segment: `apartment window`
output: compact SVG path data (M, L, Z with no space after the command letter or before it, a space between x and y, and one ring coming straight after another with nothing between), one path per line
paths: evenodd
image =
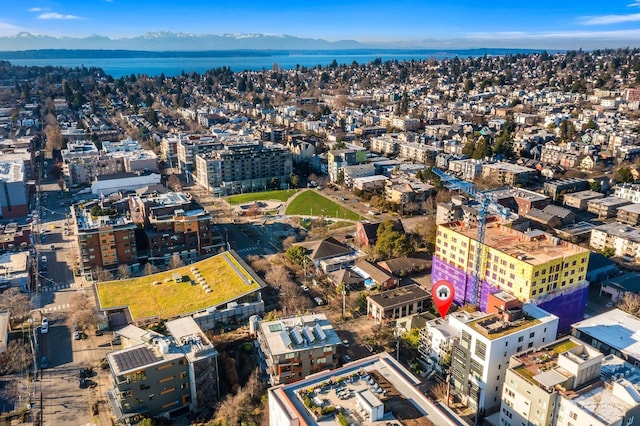
M518 339L518 342L522 342L524 338L524 336L520 336Z
M529 337L529 338L533 338L535 336L535 332L530 332Z
M521 352L522 350L522 346L518 346L516 352Z
M485 359L486 349L486 345L485 343L480 341L476 341L475 351L475 355L479 357L479 358L483 360Z

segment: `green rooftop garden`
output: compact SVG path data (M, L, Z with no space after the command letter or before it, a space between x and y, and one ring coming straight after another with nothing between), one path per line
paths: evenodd
M215 256L187 266L151 275L123 280L101 282L96 285L100 308L105 309L128 306L134 320L159 316L162 320L220 305L238 298L246 294L260 289L260 284L256 282L245 268L227 252ZM206 291L200 283L195 272L192 268L196 269L209 287L211 292Z
M551 350L558 355L562 353L566 352L578 346L578 343L575 342L569 339L566 339L566 340L559 342L553 346L549 346L549 350Z

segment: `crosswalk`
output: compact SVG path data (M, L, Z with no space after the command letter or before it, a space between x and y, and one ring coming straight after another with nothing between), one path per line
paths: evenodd
M73 283L70 284L61 284L50 286L48 286L42 287L41 291L44 292L53 292L75 287Z
M247 247L240 249L236 250L236 252L241 253L245 253L257 251L263 248L260 246L250 246L252 247Z
M53 306L49 306L45 308L41 308L40 311L43 313L48 313L68 310L70 306L70 304L66 303L68 304L62 304Z

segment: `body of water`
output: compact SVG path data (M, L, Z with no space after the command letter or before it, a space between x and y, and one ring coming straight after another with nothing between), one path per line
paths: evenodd
M396 60L401 61L410 60L443 59L454 57L482 56L488 52L479 50L447 52L443 51L407 51L385 52L375 51L371 52L351 51L333 51L294 53L279 52L271 53L263 51L258 54L243 55L238 52L232 54L204 56L200 55L180 55L175 52L165 57L160 54L136 57L129 52L129 57L104 57L89 55L85 57L72 57L62 54L58 57L50 51L47 57L38 57L36 50L33 58L14 58L0 54L0 60L4 57L14 65L29 66L96 67L103 69L106 73L116 78L133 74L145 74L154 77L163 73L167 76L174 76L183 73L196 72L201 74L210 69L226 66L235 71L271 69L275 64L283 69L292 69L298 65L307 67L326 66L336 60L338 64L350 64L355 61L363 65L379 58L383 61ZM511 52L506 51L489 54L506 54Z

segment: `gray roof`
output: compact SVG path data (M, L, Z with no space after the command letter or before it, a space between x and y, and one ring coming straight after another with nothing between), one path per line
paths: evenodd
M546 206L543 210L545 213L560 217L564 219L573 214L573 212L569 209L554 205L551 204Z
M368 297L373 302L385 309L392 307L414 302L414 301L423 300L431 297L429 293L416 284L406 286L369 296Z
M155 352L150 348L146 346L139 346L127 351L118 352L113 354L113 358L115 361L118 368L121 372L129 371L138 368L160 361L162 358L157 356Z

